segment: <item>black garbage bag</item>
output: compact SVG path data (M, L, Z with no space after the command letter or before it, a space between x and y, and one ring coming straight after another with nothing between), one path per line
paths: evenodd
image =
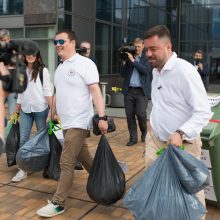
M53 133L49 136L50 150L49 164L48 167L46 169L46 174L48 178L51 178L55 180L59 180L60 176L60 158L62 151L62 146L54 133ZM45 172L44 173L45 175Z
M177 159L179 156L179 161L183 157L188 153L181 150L170 145L159 158L145 171L143 176L129 189L124 198L124 203L130 210L134 214L135 219L140 220L178 220L200 220L202 216L207 212L205 208L195 195L188 192L185 187L187 184L183 185L179 176L176 172L182 172L182 169L188 169L189 167L181 166L180 170L175 168L178 166ZM203 166L199 166L202 167L201 175L204 175ZM202 186L205 187L205 184ZM201 189L201 186L198 188ZM179 155L184 154L181 156Z
M102 205L109 206L113 204L123 197L125 190L125 176L114 155L105 136L102 135L99 142L95 156L90 173L88 178L87 187L87 192L90 198L97 203Z
M101 132L98 126L99 120L99 118L98 114L95 114L93 118L93 134L97 135L95 136L101 135ZM113 118L108 116L107 118L108 124L108 128L107 133L108 133L112 132L116 130L116 128Z
M40 171L47 167L49 162L50 149L49 142L49 137L48 130L49 126L47 125L41 129L41 130L37 132L35 136L27 142L18 150L16 158L17 164L20 168L26 171L32 172L35 171Z
M7 136L5 146L7 161L7 165L10 166L16 165L16 157L20 144L20 137L19 122L17 121L14 123L10 124L11 122L8 122L9 124L6 128L9 127L11 127Z

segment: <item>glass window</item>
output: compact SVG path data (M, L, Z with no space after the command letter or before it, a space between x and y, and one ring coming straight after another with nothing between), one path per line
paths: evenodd
M64 7L64 0L58 0L57 3L58 9L63 9Z
M33 39L38 43L43 61L50 71L52 78L56 66L55 61L55 57L56 53L55 52L55 48L52 39L54 39L55 34L55 30L54 26L49 26L51 27L41 27L35 28L37 27L32 27L26 28L25 33L25 38L32 39ZM20 32L19 28L16 32L16 29L10 29L10 30L12 34L15 33L18 35L19 32L20 34Z
M122 0L114 0L113 16L113 22L116 23L121 24L122 22Z
M67 14L59 14L58 17L58 30L67 29L72 29L72 16Z
M72 9L72 1L70 0L65 0L65 9L66 11L70 11L71 13Z
M96 44L95 56L97 61L99 73L102 74L110 74L111 72L111 26L109 25L104 24L96 22L96 37L95 46Z
M142 30L146 30L149 26L149 18L148 20L149 14L149 4L145 2L147 1L142 0L140 2L139 17L139 28Z
M138 31L132 30L128 30L128 37L127 35L128 39L128 43L133 42L134 39L138 37L139 37Z
M121 70L119 70L120 66L119 54L118 50L122 43L122 38L121 31L122 33L121 27L113 27L113 52L112 56L113 54L112 65L112 73L117 73Z
M60 30L64 29L64 14L59 14L58 17L58 30Z
M35 28L26 28L25 35L26 38L48 38L48 27L37 27L39 28L33 27Z
M12 28L14 29L9 29L10 33L11 39L19 39L20 37L20 39L24 38L23 29L24 28Z
M23 14L23 0L0 0L0 15L7 15L11 14L9 15Z
M44 63L48 66L48 40L37 40L39 41L35 41L38 43L40 50L41 55Z
M96 0L96 18L99 19L108 21L112 21L112 0Z
M67 29L72 29L72 16L67 14L65 14L65 21L64 28Z
M133 27L134 27L138 28L139 20L139 6L138 1L140 0L128 0L127 5L128 3L127 8L127 14L128 26Z

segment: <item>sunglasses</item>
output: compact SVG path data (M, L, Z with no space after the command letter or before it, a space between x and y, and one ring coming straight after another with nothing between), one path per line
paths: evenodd
M59 43L61 45L63 45L65 42L65 40L61 39L57 39L59 40L55 40L53 41L54 45L57 45Z

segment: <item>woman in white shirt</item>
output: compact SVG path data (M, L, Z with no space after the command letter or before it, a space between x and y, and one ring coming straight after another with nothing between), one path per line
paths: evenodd
M18 95L17 103L16 108L16 112L20 113L20 146L24 145L28 141L30 137L32 127L34 121L38 132L44 125L45 127L48 114L49 110L48 106L51 107L52 99L52 95L50 83L50 75L47 68L44 66L39 50L36 54L26 55L24 61L27 66L26 72L27 70L28 82L27 89L23 93ZM18 172L12 179L13 182L18 182L27 177L27 172L21 169L20 168Z

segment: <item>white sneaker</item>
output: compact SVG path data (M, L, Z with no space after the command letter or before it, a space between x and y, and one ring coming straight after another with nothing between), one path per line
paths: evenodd
M55 204L48 200L48 202L47 200L48 204L35 212L40 216L43 217L51 217L61 214L65 211L64 207L61 206L57 204Z
M23 170L19 168L19 171L17 173L12 179L13 182L19 182L27 177L27 172L26 172Z

